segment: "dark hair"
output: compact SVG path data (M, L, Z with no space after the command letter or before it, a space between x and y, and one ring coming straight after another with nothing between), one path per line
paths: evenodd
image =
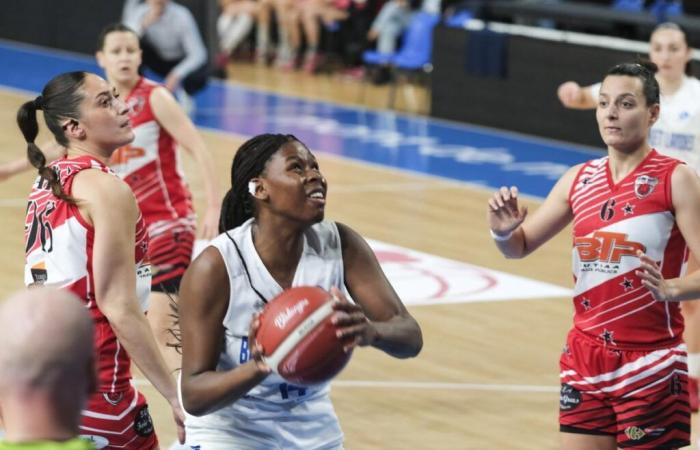
M634 77L639 78L642 82L644 96L648 105L657 104L660 102L660 88L655 76L658 67L653 63L649 61L641 59L634 63L625 63L619 64L611 68L607 73L606 77L613 75Z
M283 134L263 134L254 137L245 142L238 150L233 160L231 171L231 187L223 199L219 227L220 233L240 225L253 216L254 209L248 189L248 184L250 180L262 174L269 159L275 153L287 142L299 141L295 136Z
M113 32L129 32L133 34L138 38L138 35L135 30L121 23L112 23L103 28L100 33L98 37L97 46L97 51L103 50L105 43L107 35Z
M683 27L678 24L674 22L664 22L657 25L652 31L652 35L658 31L665 30L675 30L681 32L686 47L690 48L687 37L687 33ZM687 76L692 76L693 72L692 67L690 60L686 63L684 71Z
M37 110L42 110L46 124L59 144L68 148L69 142L65 135L61 121L67 119L80 120L79 107L85 96L81 91L85 81L86 72L70 72L58 75L49 81L36 99L24 103L17 112L17 123L27 143L27 155L30 162L38 171L39 175L48 181L54 195L59 198L74 203L73 199L64 193L57 175L52 169L46 166L46 157L34 142L38 134Z

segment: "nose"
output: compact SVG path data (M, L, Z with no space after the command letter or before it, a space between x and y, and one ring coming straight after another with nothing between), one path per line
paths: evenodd
M306 182L310 183L313 182L320 182L324 185L326 184L326 180L325 179L318 168L309 168L306 172Z

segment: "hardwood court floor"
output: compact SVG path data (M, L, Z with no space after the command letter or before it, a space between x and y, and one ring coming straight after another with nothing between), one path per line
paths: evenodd
M423 328L425 346L419 358L405 361L394 360L373 349L359 349L333 386L332 397L346 437L346 449L558 449L557 415L558 357L571 321L570 299L563 298L455 304L412 307L411 311ZM349 224L366 237L449 258L565 286L570 286L570 238L567 230L523 262L503 260L488 237L485 218L487 192L470 188L464 185L371 166L317 153L322 170L329 181L329 200L326 217ZM0 261L0 298L22 287L24 201L34 175L24 174L1 184ZM25 97L0 91L0 161L11 160L25 151L21 136L14 123L14 113ZM243 138L206 131L202 133L215 158L222 185L227 189L231 158ZM166 448L174 438L174 430L166 404L150 385L139 386L148 398L162 445ZM187 158L184 166L194 193L196 206L201 210L203 200L200 176ZM316 93L324 81L298 75L297 81L305 92Z

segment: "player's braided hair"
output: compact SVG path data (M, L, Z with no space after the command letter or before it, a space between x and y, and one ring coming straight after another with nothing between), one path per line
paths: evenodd
M42 110L46 124L57 142L66 148L70 143L65 135L63 123L66 119L79 120L80 116L79 107L84 98L82 90L86 76L86 72L70 72L58 75L48 82L39 96L33 100L24 103L17 112L17 123L27 143L27 155L30 162L38 171L40 176L47 180L55 196L69 202L74 203L74 200L63 192L58 176L55 171L46 166L46 159L40 148L34 142L38 134L37 110Z
M247 187L250 180L259 176L264 172L267 163L271 156L281 148L285 143L299 140L292 135L280 134L263 134L254 137L245 142L238 150L233 160L231 171L231 187L223 199L220 218L219 231L223 232L237 227L254 215L254 205Z

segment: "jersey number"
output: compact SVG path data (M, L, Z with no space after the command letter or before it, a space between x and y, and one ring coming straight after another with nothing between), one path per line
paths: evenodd
M31 218L31 222L27 221L28 230L27 231L27 241L25 251L26 254L32 249L39 239L42 251L47 252L52 252L52 237L53 233L52 226L46 218L55 210L55 206L54 202L48 202L46 207L42 210L38 210L38 206L36 201L30 201L27 208L27 218Z

